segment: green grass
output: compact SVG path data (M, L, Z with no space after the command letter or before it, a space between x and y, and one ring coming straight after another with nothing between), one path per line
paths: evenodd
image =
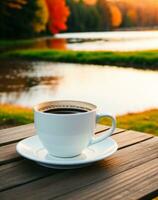
M128 66L137 68L146 69L158 69L158 51L147 51L125 52L113 52L97 51L93 52L81 51L73 51L67 50L69 51L49 50L15 50L17 51L13 51L2 53L0 56L1 59L25 59L29 60L50 61L62 62L75 63L90 64L107 65Z
M153 134L158 136L158 109L153 109L151 110L150 110L138 113L133 113L117 117L117 127L125 129L130 129L134 130L148 133ZM31 109L22 107L5 104L0 104L0 126L14 126L18 125L27 124L33 122L33 112ZM99 122L106 125L110 125L110 122L106 120L108 119L102 118Z
M12 48L17 47L28 45L29 45L33 44L35 41L35 39L21 39L19 40L0 40L0 49L10 48L14 47Z
M22 107L16 106L5 104L0 104L0 126L15 126L25 124L32 123L33 121L33 113L31 109Z
M117 127L125 129L129 129L148 133L153 134L158 136L158 109L151 109L153 110L148 110L143 112L135 113L131 113L124 115L115 117L117 118ZM107 119L103 118L100 121L101 125L102 124L110 125L110 123Z

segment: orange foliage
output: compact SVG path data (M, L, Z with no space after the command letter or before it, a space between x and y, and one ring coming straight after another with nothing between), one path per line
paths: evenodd
M158 23L158 0L116 0L111 0L112 3L117 3L117 5L121 5L122 9L122 13L128 16L129 19L131 20L132 24L139 26L146 26L157 25Z
M110 11L111 15L111 22L113 27L119 27L122 21L122 15L120 10L117 6L113 4L109 4Z
M49 16L49 27L50 31L54 34L57 33L62 30L66 30L67 29L66 22L69 15L69 10L67 6L66 5L65 0L45 0L48 8Z
M88 5L95 5L97 2L97 0L84 0L84 4L85 3Z
M60 39L62 38L58 39L57 38L52 40L49 42L49 48L53 49L64 50L66 49L66 39Z

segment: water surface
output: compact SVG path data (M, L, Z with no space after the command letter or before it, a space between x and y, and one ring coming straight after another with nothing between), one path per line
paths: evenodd
M87 32L81 33L68 33L60 34L56 35L56 38L65 39L65 46L67 49L76 50L85 50L92 51L96 50L117 51L134 51L143 50L158 49L158 31L109 31L107 32L91 32L85 33Z
M138 70L130 68L123 68L108 66L86 65L75 64L55 63L47 62L9 61L11 62L1 61L0 64L0 103L6 103L17 104L31 107L37 103L49 100L68 99L88 101L98 105L100 112L106 112L114 114L122 114L130 112L135 112L155 107L158 107L158 71L142 70Z
M158 49L158 31L115 31L113 32L101 32L79 33L66 33L58 34L54 37L38 38L34 40L31 44L24 45L19 47L15 46L10 48L23 49L29 48L40 49L48 49L69 50L79 50L92 51L96 50L117 51L132 51L147 50L151 50Z

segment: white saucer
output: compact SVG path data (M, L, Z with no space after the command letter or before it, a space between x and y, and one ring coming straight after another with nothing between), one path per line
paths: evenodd
M23 140L18 143L16 147L17 152L24 157L37 162L39 164L43 166L51 168L64 169L69 169L83 167L88 165L92 163L106 158L110 156L117 151L118 146L114 139L110 138L110 137L105 140L87 147L82 153L78 156L70 158L61 158L50 155L47 151L43 146L38 137L38 134L34 136L30 137Z

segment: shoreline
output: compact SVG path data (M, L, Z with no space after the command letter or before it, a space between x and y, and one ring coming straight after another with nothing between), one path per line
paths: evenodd
M109 65L125 67L130 67L140 69L146 69L157 70L158 68L158 50L141 51L123 52L101 51L77 51L65 50L67 51L59 50L43 50L41 49L37 50L33 49L30 49L26 50L15 50L1 53L0 58L1 59L7 59L9 60L14 59L18 59L22 60L24 59L30 61L49 61L56 62L73 63L88 64L105 65Z

